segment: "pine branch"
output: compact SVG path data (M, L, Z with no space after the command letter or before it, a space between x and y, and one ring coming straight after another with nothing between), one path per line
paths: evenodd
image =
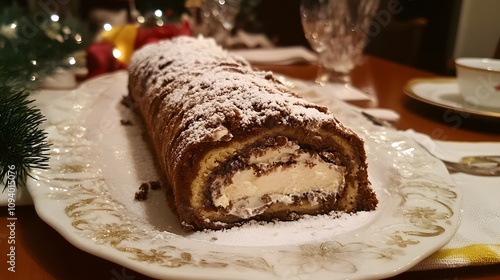
M17 174L16 179L16 185L25 186L27 177L30 176L31 168L44 169L48 168L48 153L50 145L46 142L46 133L38 127L46 120L40 110L31 105L33 101L28 99L29 93L26 91L19 91L11 94L0 94L0 150L5 152L0 155L0 182L4 182L9 170L8 166L14 166ZM0 85L0 93L10 89Z
M4 182L12 166L15 167L17 185L24 187L32 169L43 169L48 168L49 150L46 134L40 126L45 120L41 111L32 105L33 101L28 99L30 91L34 90L44 78L50 75L59 67L68 67L68 56L74 52L85 48L85 44L82 44L82 27L73 17L68 17L62 22L49 20L45 21L35 21L33 15L28 15L25 9L14 4L0 9L0 183Z

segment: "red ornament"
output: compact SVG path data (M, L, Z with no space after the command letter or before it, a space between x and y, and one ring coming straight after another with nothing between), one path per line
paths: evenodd
M87 78L94 77L106 73L122 69L126 69L127 65L117 60L113 55L113 51L115 47L112 43L96 42L88 47L87 52L87 66L89 73ZM192 36L192 31L188 21L183 20L178 24L167 24L150 28L146 28L138 27L136 36L132 46L134 50L138 49L147 44L156 42L162 40L184 35L188 36Z
M87 64L88 74L87 78L91 78L99 75L118 70L122 69L126 69L126 65L125 65L120 62L113 56L113 52L114 46L109 43L96 42L91 45L87 48Z

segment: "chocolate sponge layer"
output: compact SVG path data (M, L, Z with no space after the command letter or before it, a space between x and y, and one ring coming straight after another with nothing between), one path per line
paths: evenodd
M375 209L378 202L368 180L366 158L363 142L355 133L341 124L328 109L305 101L275 79L272 73L254 70L244 59L232 55L218 46L210 39L186 37L179 37L146 46L133 55L129 68L129 93L144 121L149 141L152 145L170 204L186 230L213 229L226 228L252 220L293 220L304 214L321 214L333 211L357 212ZM244 174L256 181L264 176L278 176L281 171L285 174L295 174L295 170L309 174L308 180L295 179L286 177L285 188L299 191L281 192L277 186L255 185L256 192L249 191L246 181L239 185L242 181L237 176ZM322 187L315 189L316 172L325 178L341 176L334 192ZM230 193L238 192L240 187L243 193L241 197L231 198Z

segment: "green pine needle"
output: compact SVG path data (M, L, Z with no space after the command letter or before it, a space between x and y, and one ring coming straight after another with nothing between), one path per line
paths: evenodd
M19 91L10 95L0 94L0 151L4 151L0 156L0 182L4 182L7 175L8 166L14 166L16 174L16 185L25 186L27 177L30 176L30 172L32 168L43 169L48 168L48 157L49 145L46 140L46 133L38 127L46 120L40 110L31 105L33 101L28 99L29 93L26 91ZM6 87L0 87L0 92L6 91Z
M81 38L86 29L74 18L69 16L60 22L44 21L36 21L34 15L29 13L22 7L10 0L11 4L0 3L0 184L10 177L9 170L16 172L16 185L25 187L27 178L31 176L32 169L48 169L49 151L46 134L40 126L45 120L44 114L32 104L33 100L29 100L29 92L35 90L45 78L52 74L58 67L68 67L68 56L78 50L86 49Z

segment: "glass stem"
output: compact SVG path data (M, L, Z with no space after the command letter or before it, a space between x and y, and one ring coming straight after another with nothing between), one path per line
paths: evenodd
M350 73L344 73L335 71L331 69L329 69L320 63L319 65L318 63L318 71L315 82L321 85L324 85L329 82L334 83L349 84L351 81L349 74Z

